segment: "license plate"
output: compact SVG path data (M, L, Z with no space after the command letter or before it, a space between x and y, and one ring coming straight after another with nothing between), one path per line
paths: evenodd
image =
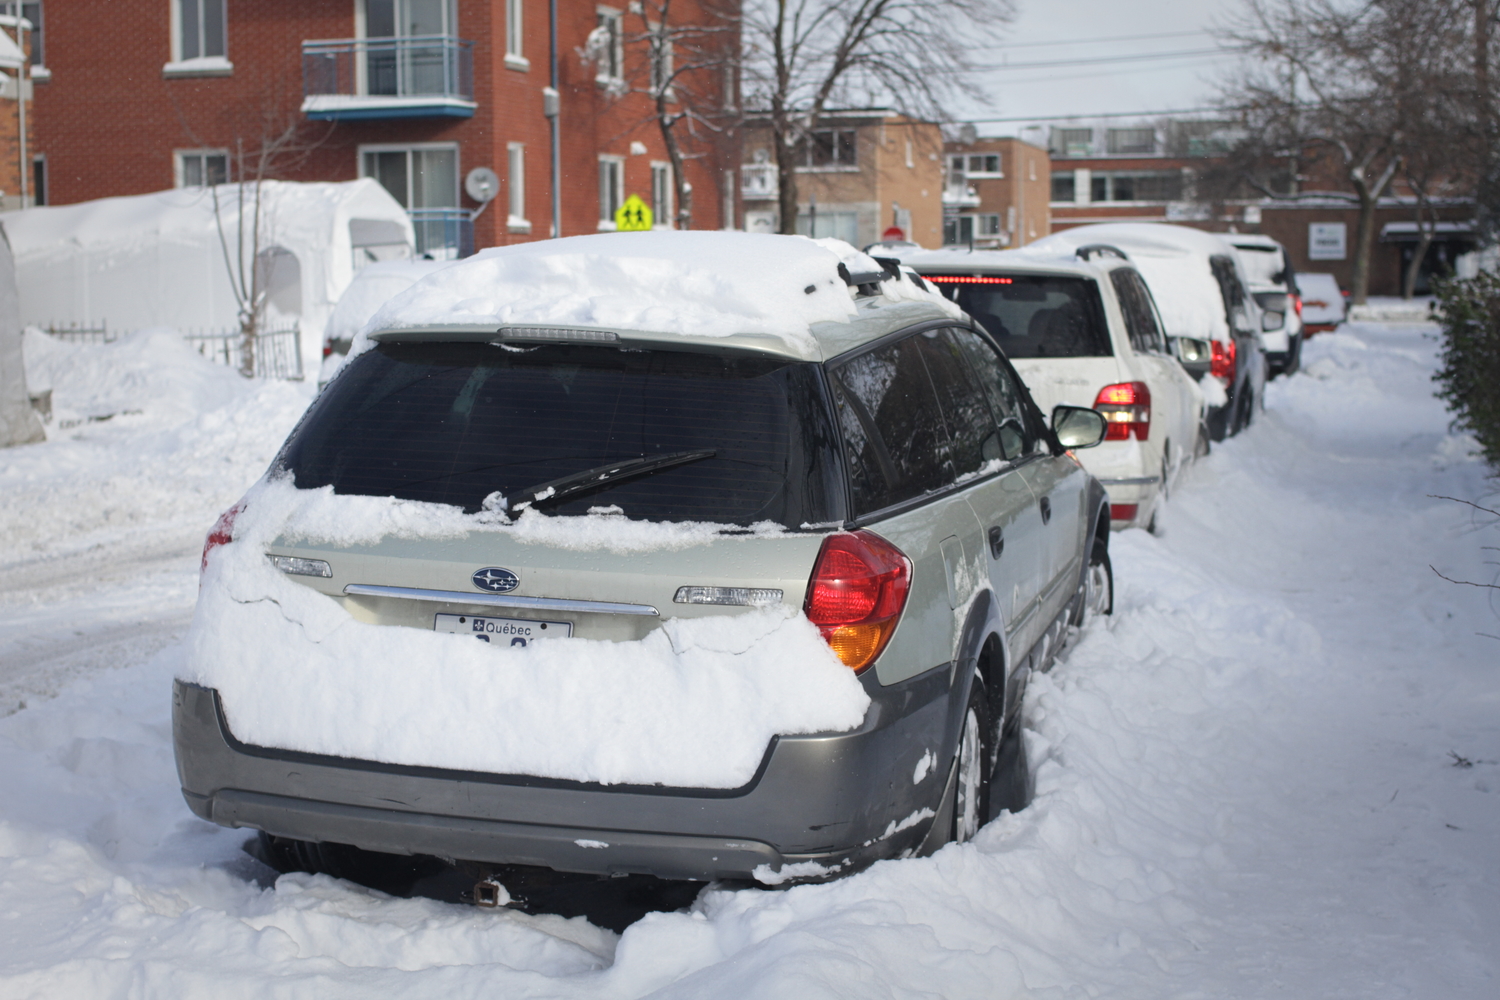
M572 626L570 622L547 621L445 614L436 614L435 619L435 631L442 632L469 634L481 640L494 644L525 647L533 640L541 638L571 637Z

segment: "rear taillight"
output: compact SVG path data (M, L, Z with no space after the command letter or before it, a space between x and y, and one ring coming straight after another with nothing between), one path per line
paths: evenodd
M1216 341L1212 342L1210 373L1233 384L1236 372L1237 343L1231 339L1227 344Z
M1133 434L1138 440L1145 441L1149 437L1151 399L1148 387L1142 381L1107 385L1098 392L1093 408L1101 414L1107 422L1105 440L1126 440Z
M1126 521L1133 520L1137 515L1138 505L1134 504L1110 504L1110 515L1112 521Z
M325 344L322 350L322 357L326 359L332 355L333 349L331 345Z
M828 536L822 545L808 587L804 610L809 620L816 625L836 656L854 671L861 671L875 660L893 632L910 591L911 563L901 551L881 537L865 530Z
M208 555L214 548L230 543L233 539L233 528L236 518L243 508L243 504L237 504L220 515L207 537L203 548L200 571L206 570Z
M1294 310L1299 319L1301 318L1303 309L1303 301L1300 295L1292 295L1292 301Z

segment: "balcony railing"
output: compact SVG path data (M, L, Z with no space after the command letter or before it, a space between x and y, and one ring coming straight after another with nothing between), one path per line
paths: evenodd
M472 41L442 35L387 38L306 41L302 43L304 98L302 110L312 119L335 120L417 117L470 117L474 114L473 88Z
M426 256L438 260L460 259L475 253L473 220L470 211L460 208L425 208L408 210L416 237L416 253L418 257Z
M742 197L749 200L774 200L778 198L779 182L776 164L768 163L742 164L741 171L741 189Z

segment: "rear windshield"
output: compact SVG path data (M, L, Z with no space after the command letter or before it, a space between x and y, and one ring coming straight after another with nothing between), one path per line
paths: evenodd
M566 345L524 348L451 344L384 344L355 358L325 390L283 450L279 463L303 489L332 485L336 493L387 496L452 505L476 512L495 491L511 497L540 484L622 459L712 449L715 456L672 467L545 507L549 514L580 514L596 507L618 507L628 518L744 524L768 520L791 528L845 519L830 413L817 366L752 355L717 355Z
M1082 357L1110 356L1112 352L1096 283L1087 278L1023 275L966 274L923 274L947 296L956 302L992 335L1009 358Z

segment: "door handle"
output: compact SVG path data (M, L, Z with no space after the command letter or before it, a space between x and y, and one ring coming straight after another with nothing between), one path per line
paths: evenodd
M1039 503L1041 518L1044 525L1050 523L1051 513L1051 509L1050 498L1047 496L1042 496Z
M993 559L997 560L1001 557L1004 547L1004 541L1002 528L997 525L988 528L988 538L989 548Z

